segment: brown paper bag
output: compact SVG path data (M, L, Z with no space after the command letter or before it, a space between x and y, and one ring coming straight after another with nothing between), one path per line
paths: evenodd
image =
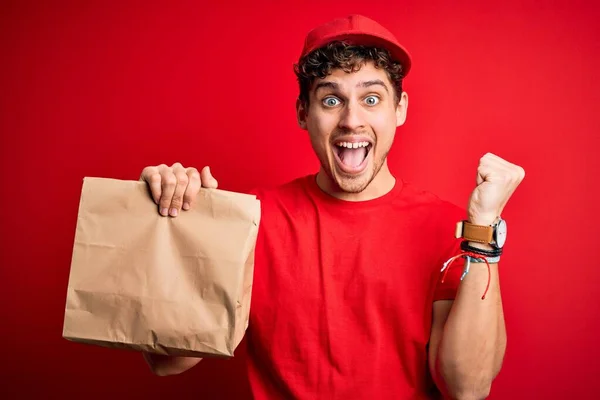
M81 194L67 295L63 331L63 337L69 340L103 346L146 351L168 355L207 357L232 357L248 326L254 265L254 252L260 219L260 203L254 196L214 189L201 189L192 210L182 211L177 218L160 216L144 182L85 177Z

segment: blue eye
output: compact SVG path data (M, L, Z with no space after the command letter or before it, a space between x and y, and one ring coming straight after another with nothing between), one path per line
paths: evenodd
M333 107L339 104L340 103L339 100L333 97L328 97L323 100L323 104L328 107Z
M380 99L376 96L368 96L365 100L366 104L370 106L373 106L379 103Z

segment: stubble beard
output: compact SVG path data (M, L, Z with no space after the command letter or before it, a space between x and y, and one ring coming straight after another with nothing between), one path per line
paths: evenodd
M322 161L321 164L323 168L333 184L335 188L346 193L351 193L355 194L360 193L367 188L379 173L383 165L389 151L386 151L383 156L373 160L373 165L370 171L365 171L357 176L348 175L336 170L335 160L331 164Z

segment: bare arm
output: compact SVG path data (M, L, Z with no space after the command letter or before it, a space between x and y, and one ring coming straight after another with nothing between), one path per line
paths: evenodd
M470 271L461 282L456 297L453 301L436 302L433 307L433 322L430 343L429 367L434 379L440 390L449 397L459 399L480 399L488 396L493 381L501 369L506 347L506 332L501 297L497 264L490 265L490 286L485 299L481 299L488 280L487 264L478 263L471 266ZM471 194L467 208L468 220L476 225L489 226L501 215L508 201L525 176L525 169L488 152L479 161L476 178L477 185ZM471 243L475 247L490 250L490 244Z
M143 352L143 356L153 373L159 376L166 376L179 374L184 372L195 366L202 360L201 358L187 357L173 357Z
M433 304L433 323L430 344L429 363L431 373L439 389L448 397L454 399L481 399L488 396L493 380L501 369L506 346L506 334L498 275L498 264L491 264L491 281L489 290L484 300L481 299L488 277L486 264L471 264L470 271L461 283L455 301L438 301Z

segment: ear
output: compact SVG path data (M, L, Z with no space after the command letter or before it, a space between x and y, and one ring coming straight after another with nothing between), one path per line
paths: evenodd
M300 99L299 97L296 102L296 108L297 120L298 124L301 129L306 130L307 128L307 124L306 120L307 116L307 111L305 107L305 106Z
M402 92L400 99L396 107L396 119L397 127L398 127L404 124L406 120L407 115L408 101L408 95L406 92Z

